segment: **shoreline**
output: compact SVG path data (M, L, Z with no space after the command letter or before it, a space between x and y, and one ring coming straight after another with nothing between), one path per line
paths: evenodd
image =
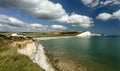
M58 56L59 58L54 57L54 53L53 55L51 54L50 56L49 51L50 50L46 50L44 46L44 49L43 49L45 53L45 57L46 56L48 60L48 64L49 62L51 66L52 64L52 66L55 70L56 71L86 71L85 67L84 69L83 66L77 66L71 59L67 57L63 58L62 59L60 55L59 57L59 53ZM37 38L33 38L33 40L38 41L49 40L53 39L57 39L66 38L64 39L74 37L76 36L61 36L59 37L43 37ZM40 45L38 44L42 45L39 41L39 44L37 41L38 45ZM63 53L63 55L64 55L64 54Z
M56 37L41 37L33 38L33 40L41 41L43 40L47 40L56 39L67 38L76 37L74 36L58 36Z
M50 61L50 60L46 54L47 54L47 53L44 48L46 47L43 47L41 43L37 42L40 41L45 40L56 39L65 38L74 37L72 36L63 36L61 37L46 37L34 38L29 42L25 43L27 45L22 46L22 43L23 43L25 42L23 42L19 43L19 44L21 47L17 49L17 52L24 55L28 56L33 62L37 64L46 71L56 71L53 66L51 62Z
M53 55L55 54L51 54L50 56L49 51L50 50L46 50L45 47L38 41L49 40L53 39L57 39L66 38L64 39L74 37L76 36L61 36L59 37L47 37L33 38L32 43L28 43L25 47L26 48L18 49L18 52L29 57L34 63L36 63L42 68L46 71L75 71L73 70L78 71L85 71L83 67L81 66L78 67L75 63L74 65L74 63L70 58L66 57L61 58L61 55L60 57L58 53L58 57L60 58L57 58ZM55 52L57 52L56 50Z
M43 52L46 58L47 63L51 66L52 70L53 71L59 71L57 70L62 71L57 68L58 67L53 66L55 65L51 60L51 59L48 54L46 50L45 51L45 47L43 47L41 43L37 42L40 41L46 40L57 39L66 38L75 37L73 36L61 36L57 37L45 37L33 38L33 41L38 45L35 45L40 47L38 48L43 48ZM47 71L47 70L46 69L46 71Z

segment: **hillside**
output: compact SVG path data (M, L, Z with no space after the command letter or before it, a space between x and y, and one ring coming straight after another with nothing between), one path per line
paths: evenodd
M11 45L12 43L17 41L21 41L21 42L25 40L24 38L17 38L19 37L13 38L7 37L4 35L0 35L0 71L44 71L44 70L40 68L37 64L33 63L27 56L22 55L18 53L17 53L16 49L19 47L15 46L17 47L12 47Z

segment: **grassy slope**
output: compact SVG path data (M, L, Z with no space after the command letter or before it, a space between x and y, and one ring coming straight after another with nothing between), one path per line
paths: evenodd
M16 40L22 40L19 38L20 39L14 38L14 40L9 38L5 36L0 35L0 71L43 71L38 65L34 63L27 57L23 55L19 54L15 51L15 48L11 47L10 44L11 43Z
M34 38L35 37L53 37L56 36L54 37L59 36L75 36L83 32L84 31L54 31L52 32L23 32L23 33L25 36ZM11 32L0 32L0 34L2 34L6 36L9 36L13 33Z
M34 33L26 33L25 35L28 37L52 37L56 36L54 37L59 36L75 36L81 33L83 31L72 31L70 32L48 32L38 33L32 32Z

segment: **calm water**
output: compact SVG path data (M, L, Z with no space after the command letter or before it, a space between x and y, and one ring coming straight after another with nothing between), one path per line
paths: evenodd
M120 71L120 37L110 36L112 37L108 36L110 37L105 36L107 37L99 37L83 38L73 38L61 39L51 40L43 41L41 42L45 48L47 51L48 49L49 54L53 54L54 57L56 53L57 54L59 54L55 56L61 56L61 58L67 57L73 61L76 65L81 65L85 67L88 71Z

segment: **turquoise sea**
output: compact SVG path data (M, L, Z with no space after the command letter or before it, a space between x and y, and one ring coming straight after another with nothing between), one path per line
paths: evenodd
M75 37L71 38L64 38L60 39L48 40L40 42L45 48L46 52L47 50L48 55L54 59L57 59L58 63L59 61L60 60L66 58L72 61L74 66L79 67L83 67L85 71L120 71L120 37L118 36L101 36L103 37L98 37L82 38ZM80 71L78 70L73 70L76 71ZM70 70L72 71L72 69Z

